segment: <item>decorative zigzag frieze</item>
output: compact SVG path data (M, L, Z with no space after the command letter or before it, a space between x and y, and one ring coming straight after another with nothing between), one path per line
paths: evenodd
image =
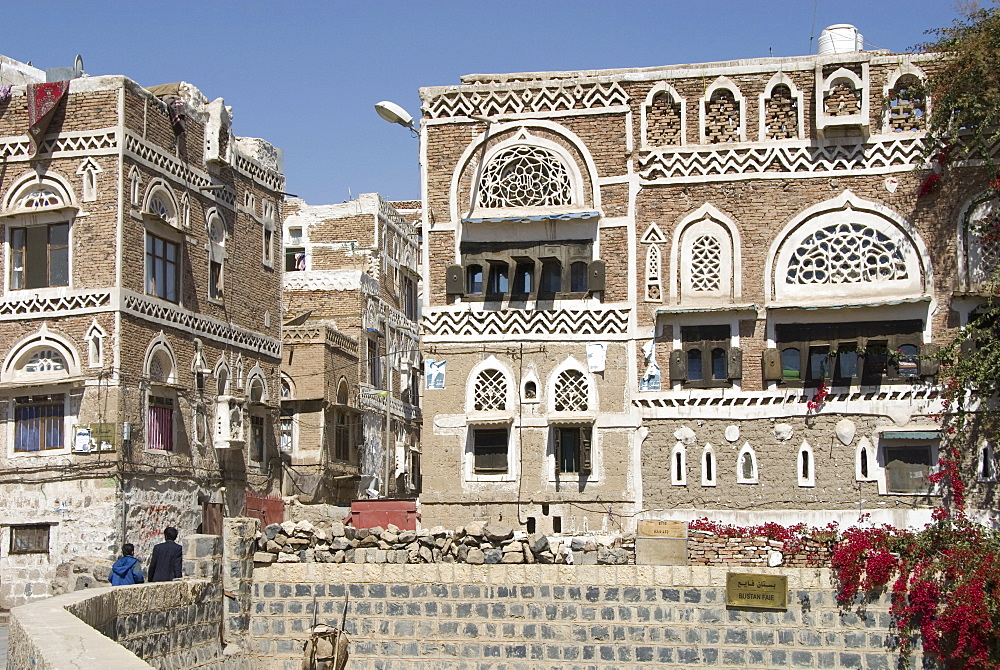
M236 158L235 165L236 169L273 191L283 192L285 187L285 179L283 175L279 173L266 168L254 161L238 153L235 153Z
M533 335L608 335L625 333L630 309L596 309L520 310L507 309L499 311L432 311L423 321L424 334L439 336L471 336L494 335L504 336Z
M288 344L298 344L322 342L341 349L350 354L357 356L359 351L358 341L331 327L324 325L307 326L285 326L282 331L283 343Z
M193 170L186 164L175 157L160 150L156 147L129 133L125 134L125 151L137 157L172 175L177 179L187 183L195 188L209 185L211 182L207 175Z
M115 129L104 129L88 132L67 134L43 139L37 155L57 157L62 154L87 152L108 151L116 149L118 145L117 135ZM0 155L4 155L8 161L25 160L34 157L29 154L30 145L26 137L10 137L0 140Z
M130 313L187 329L195 333L230 342L239 346L258 351L276 358L280 356L280 344L278 340L255 333L209 317L153 302L138 295L125 293L123 297L122 311Z
M111 305L111 294L108 290L99 292L53 297L33 297L25 299L7 299L0 303L0 317L22 317L34 315L46 315L61 314L74 311L99 309Z
M648 408L741 407L745 408L802 406L806 410L809 402L814 400L814 392L799 389L775 392L770 391L736 392L730 395L697 395L687 391L679 393L669 391L661 393L640 394L632 400L633 405L640 408ZM940 388L921 386L922 387L901 386L896 388L887 387L874 390L856 390L852 392L837 393L836 389L825 398L824 403L845 403L899 401L934 401L940 398Z
M142 160L171 175L176 179L187 184L193 189L210 185L212 181L207 174L193 169L184 162L135 136L130 133L125 134L125 151ZM234 189L227 188L213 192L214 198L231 209L235 209L236 195Z
M494 116L507 114L530 113L587 109L624 105L628 103L630 97L617 82L603 83L597 82L580 84L538 86L531 83L513 84L506 90L492 90L484 85L483 90L465 89L444 92L424 105L424 113L432 119L474 115Z
M786 173L813 173L866 171L893 168L912 168L923 163L922 141L919 137L881 142L823 147L813 146L778 146L688 150L680 149L659 149L640 156L639 170L642 181L680 181L716 175L776 175Z

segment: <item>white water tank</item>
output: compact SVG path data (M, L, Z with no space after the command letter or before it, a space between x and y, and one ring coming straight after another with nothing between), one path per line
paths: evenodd
M818 54L823 55L859 51L863 50L864 42L863 37L854 25L846 24L837 24L826 28L821 32L818 42Z

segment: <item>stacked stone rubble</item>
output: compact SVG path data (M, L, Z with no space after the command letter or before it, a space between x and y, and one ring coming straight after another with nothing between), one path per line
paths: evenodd
M267 525L257 539L258 550L253 557L255 564L314 562L337 563L420 563L521 564L530 563L553 564L581 563L588 564L634 564L634 535L623 538L550 538L541 533L526 533L506 525L473 522L452 531L439 526L430 529L404 530L390 524L386 527L356 528L336 522L322 522L315 524L304 521Z

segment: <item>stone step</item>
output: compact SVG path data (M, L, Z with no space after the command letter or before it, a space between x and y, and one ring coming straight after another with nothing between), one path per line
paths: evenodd
M0 610L0 626L4 626L8 625L9 621L9 610Z

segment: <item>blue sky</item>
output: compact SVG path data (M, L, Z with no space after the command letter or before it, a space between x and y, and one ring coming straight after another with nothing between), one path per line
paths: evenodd
M358 193L378 191L390 199L419 199L418 143L403 128L385 123L376 116L372 104L383 99L395 101L419 117L418 87L457 84L462 74L649 66L769 56L792 56L815 52L810 36L831 23L854 23L865 37L867 46L901 52L926 39L925 30L949 24L957 13L950 0L724 0L594 1L547 0L320 2L190 1L70 2L55 0L43 3L7 2L0 53L42 68L69 66L80 52L88 74L125 74L145 86L184 80L196 85L210 99L221 97L234 108L234 131L239 135L261 137L284 149L287 189L314 204L339 203Z

